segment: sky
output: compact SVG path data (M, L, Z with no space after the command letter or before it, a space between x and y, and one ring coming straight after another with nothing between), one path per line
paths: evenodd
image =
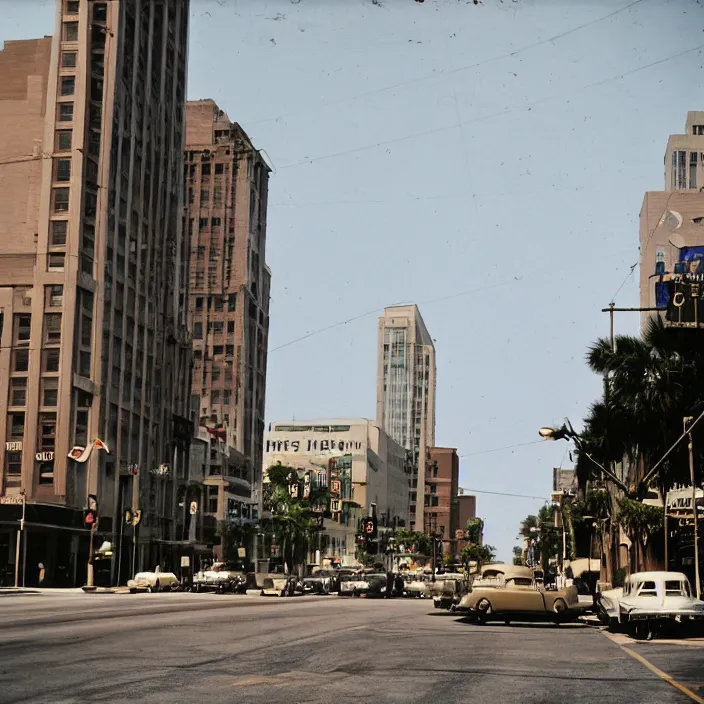
M191 0L188 99L212 98L247 132L271 165L266 261L273 271L266 421L336 417L375 417L377 317L385 305L416 302L435 341L437 357L436 444L458 448L461 486L477 494L477 512L486 520L485 541L497 547L498 558L509 559L522 519L550 498L553 467L571 467L568 444L540 441L537 428L570 418L577 427L601 389L600 380L586 369L585 353L590 343L608 333L608 316L600 311L614 300L619 307L638 305L638 216L644 192L664 188L663 155L669 133L682 133L687 111L702 109L704 7L696 0L493 0L275 0ZM1 42L53 33L53 0L2 0ZM616 318L617 333L637 334L638 314L621 313Z

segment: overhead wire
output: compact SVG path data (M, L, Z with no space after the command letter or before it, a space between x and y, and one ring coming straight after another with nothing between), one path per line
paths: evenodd
M319 105L330 106L353 101L427 81L440 80L444 77L476 68L498 61L514 57L524 52L559 40L567 36L616 16L645 0L634 0L628 4L608 14L559 33L545 39L528 44L515 50L446 71L438 72L385 86L351 96L329 101L322 101ZM295 113L265 118L247 124L250 126L275 121Z
M479 451L459 455L459 459L475 456L497 452L538 444L544 444L545 440L537 440L510 445Z
M519 107L510 107L494 113L463 121L456 121L449 125L425 130L411 134L356 147L342 151L303 159L280 167L282 170L361 152L380 147L452 130L505 115L514 112L530 111L534 106L559 98L603 85L616 80L620 80L630 75L678 58L697 51L704 49L704 44L691 48L610 77L583 85L567 94L562 93L544 97L537 100L528 102Z

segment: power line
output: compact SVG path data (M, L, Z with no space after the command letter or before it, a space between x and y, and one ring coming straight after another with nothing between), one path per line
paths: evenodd
M394 90L418 83L435 80L440 80L446 76L462 72L508 58L512 58L522 53L546 44L552 43L564 37L601 22L621 13L642 2L644 0L634 0L634 1L606 15L552 36L546 39L529 44L512 51L473 63L438 73L430 74L351 96L331 101L323 101L318 105L335 105L348 102ZM298 114L295 112L266 118L248 124L251 126L267 122L277 121L283 117Z
M527 442L517 444L499 447L465 454L459 456L459 458L463 458L480 455L502 451L532 445L539 444L543 444L545 440L537 440L533 441Z
M704 49L703 44L664 58L629 70L619 74L584 85L569 93L563 93L550 96L526 103L520 107L510 107L495 113L463 121L455 122L451 125L426 130L408 135L361 146L338 152L305 159L282 166L281 169L286 169L360 152L421 137L444 132L498 117L514 112L530 110L535 106L568 95L581 92L588 89L600 86L613 81L622 79L633 74L700 50Z
M470 492L482 494L496 495L501 496L523 498L546 501L550 501L546 497L540 496L536 496L519 494L475 489L461 488L465 492Z

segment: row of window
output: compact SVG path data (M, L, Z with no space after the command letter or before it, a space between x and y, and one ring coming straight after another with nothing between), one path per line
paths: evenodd
M207 332L210 334L223 334L225 330L225 323L222 321L210 321L207 325ZM203 339L203 324L200 322L195 322L193 328L193 338L197 340ZM230 334L234 333L235 329L235 321L227 321L227 333Z
M671 162L671 189L676 189L697 188L697 167L700 155L701 157L701 163L704 164L704 153L681 151L672 151Z

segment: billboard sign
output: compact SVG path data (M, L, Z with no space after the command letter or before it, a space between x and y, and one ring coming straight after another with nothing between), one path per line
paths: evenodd
M652 277L654 281L656 307L665 311L665 323L674 327L698 327L702 324L704 284L704 244L695 246L684 246L678 249L678 255L671 271L667 270L664 251L659 249L656 255L655 273Z

